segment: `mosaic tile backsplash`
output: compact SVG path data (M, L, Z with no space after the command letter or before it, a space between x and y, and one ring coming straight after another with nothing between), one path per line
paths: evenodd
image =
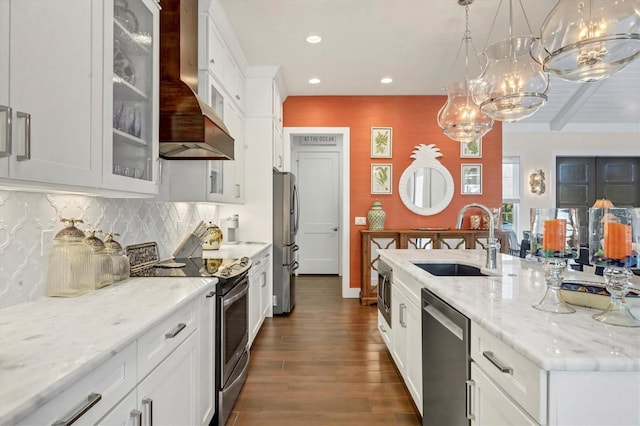
M59 218L83 218L84 224L77 225L80 229L97 228L105 232L116 232L121 235L116 238L124 248L128 245L152 241L157 242L161 259L169 257L188 232L192 231L200 220L218 222L218 210L215 204L199 203L159 202L148 199L117 199L95 198L83 196L4 191L0 191L0 308L44 297L50 248L42 245L42 231L51 231L51 239L63 226Z

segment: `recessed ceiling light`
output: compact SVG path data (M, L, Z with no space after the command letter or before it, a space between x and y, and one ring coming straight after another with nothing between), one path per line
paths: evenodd
M380 80L382 84L388 84L392 82L394 80L390 77L385 77Z
M309 78L309 83L312 84L318 84L320 83L320 79L316 78L311 78L310 80Z
M309 35L306 39L307 42L313 44L319 43L323 40L322 39L320 36L316 35Z

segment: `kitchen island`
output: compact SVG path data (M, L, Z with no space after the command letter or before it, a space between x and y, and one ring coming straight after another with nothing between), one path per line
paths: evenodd
M482 367L483 356L474 356L474 350L481 350L487 341L502 348L505 357L511 353L522 362L526 377L517 378L518 367L514 367L514 373L500 373L493 383L511 402L515 401L531 424L640 424L640 329L606 325L591 318L597 310L580 307L572 314L553 314L537 310L531 307L543 297L546 287L541 263L502 254L499 260L499 270L485 270L485 252L481 250L446 250L379 250L380 258L392 266L394 279L402 282L414 296L420 297L421 288L426 288L471 320L471 362ZM458 263L479 267L488 277L458 277L434 276L413 264L417 262ZM580 272L567 270L564 279L602 282L602 277ZM477 395L478 409L482 409L483 395ZM639 315L640 306L635 306L633 312ZM484 424L481 420L471 424ZM489 402L483 407L493 407ZM529 388L528 382L536 382Z

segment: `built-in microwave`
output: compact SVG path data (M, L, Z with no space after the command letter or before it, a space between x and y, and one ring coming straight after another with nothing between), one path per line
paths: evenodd
M381 260L378 260L377 265L378 277L377 300L378 311L381 313L387 322L388 326L391 327L391 294L392 272L392 267Z

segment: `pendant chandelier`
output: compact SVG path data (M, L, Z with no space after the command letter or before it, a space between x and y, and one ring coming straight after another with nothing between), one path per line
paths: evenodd
M460 4L465 6L465 32L458 50L454 63L455 64L463 42L465 46L465 80L452 83L447 86L448 99L438 113L437 120L444 134L453 140L466 143L479 139L491 130L494 122L492 118L482 112L472 98L471 89L471 83L468 76L468 69L469 45L471 41L469 26L469 5L474 0L457 0Z
M541 30L541 42L544 49L543 58L544 69L566 80L588 82L603 79L621 70L629 63L640 56L640 0L560 0L544 21Z
M549 76L543 69L541 64L532 57L531 52L535 40L533 35L521 36L513 36L513 11L512 0L509 0L509 38L496 42L483 51L486 62L485 68L472 87L473 98L482 111L498 121L515 122L530 116L546 103L549 86ZM519 2L531 34L531 29L520 0ZM501 0L498 10L502 4Z

